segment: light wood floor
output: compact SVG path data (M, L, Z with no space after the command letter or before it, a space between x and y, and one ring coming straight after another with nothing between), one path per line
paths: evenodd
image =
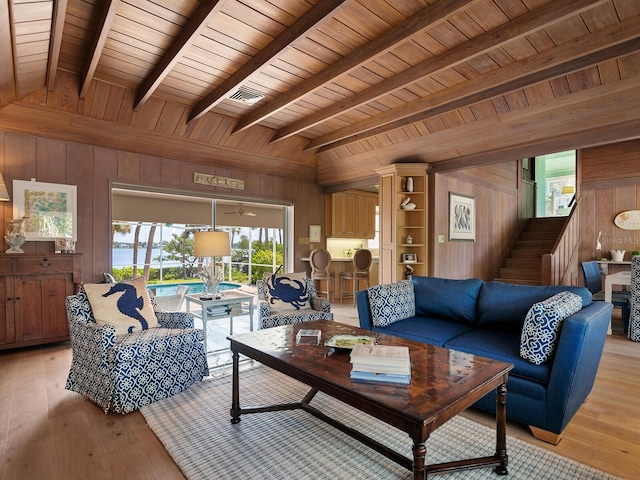
M0 352L0 479L13 480L42 479L61 480L92 479L167 480L184 478L153 433L148 429L140 412L124 415L104 414L98 407L76 394L63 390L71 358L71 352L67 342L50 346ZM595 386L589 398L568 426L560 444L554 447L534 439L526 427L509 421L508 434L580 462L627 479L637 479L640 466L640 343L631 342L621 335L608 337ZM356 311L349 305L338 305L332 307L338 321L357 325ZM472 409L464 415L487 425L493 425L493 417Z

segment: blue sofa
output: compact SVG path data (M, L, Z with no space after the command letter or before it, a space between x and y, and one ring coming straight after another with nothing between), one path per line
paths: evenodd
M359 321L362 328L382 332L455 350L505 361L514 364L507 385L507 418L530 426L535 437L557 445L565 427L590 393L595 379L604 344L613 306L607 302L592 302L589 290L582 287L556 286L526 286L474 279L460 280L414 276L407 288L413 287L412 295L387 300L386 312L400 319L386 326L375 326L369 297L375 298L373 289L385 287L380 285L356 292ZM539 366L520 357L521 333L525 318L532 305L565 290L579 295L582 301L582 309L565 319L561 325L554 354L549 360ZM495 412L495 393L485 396L475 405L484 410ZM415 302L415 314L405 318L402 313L410 300Z

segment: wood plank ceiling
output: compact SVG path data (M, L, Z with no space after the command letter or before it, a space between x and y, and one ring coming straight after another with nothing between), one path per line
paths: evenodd
M214 152L200 161L238 162L231 154L214 155L226 148L256 154L251 168L272 172L275 158L292 167L280 170L286 175L316 179L323 186L354 183L371 178L376 167L399 161L430 162L437 171L634 138L640 130L640 4L637 0L181 0L161 1L131 0L0 0L0 127L3 112L13 113L12 107L35 103L52 111L65 111L117 124L119 128L141 129L193 143L195 152Z

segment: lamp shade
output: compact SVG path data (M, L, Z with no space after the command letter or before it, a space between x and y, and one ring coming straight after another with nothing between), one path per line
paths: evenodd
M228 232L214 231L208 231L206 232L196 232L194 235L194 255L197 257L205 257L226 256L230 256L230 240Z
M10 199L4 179L1 173L0 174L0 201L10 201Z

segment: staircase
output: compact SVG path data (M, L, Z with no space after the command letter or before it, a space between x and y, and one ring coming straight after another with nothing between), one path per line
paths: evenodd
M500 270L499 275L494 280L512 284L541 285L542 267L542 256L551 251L562 229L566 219L565 217L550 217L546 218L533 218L529 220L525 228L516 242Z

